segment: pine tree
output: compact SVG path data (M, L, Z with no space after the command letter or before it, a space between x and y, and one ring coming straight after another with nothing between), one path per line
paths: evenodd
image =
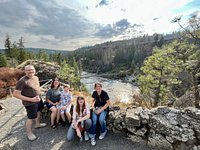
M7 60L7 58L5 54L0 53L0 67L6 67L8 63Z
M12 53L11 49L12 47L10 46L12 46L9 35L7 33L6 37L5 44L4 43L5 51L6 56L11 58L12 57Z
M195 106L196 108L200 108L200 104L199 106L200 100L200 95L199 97L200 91L198 85L200 81L199 82L200 76L200 53L199 55L200 47L199 49L200 41L200 17L196 14L195 14L191 16L188 21L188 24L185 26L181 24L181 17L177 17L172 20L173 23L177 22L182 30L183 30L182 39L184 39L184 42L181 41L179 46L175 49L179 52L178 53L182 55L182 58L179 59L182 59L184 62L184 66L187 71L191 74L192 78L192 83L194 92L195 102ZM181 45L182 45L183 45L182 48ZM185 46L184 49L183 46L184 46Z
M151 106L156 107L161 101L161 104L165 104L168 100L168 98L172 96L171 89L173 85L180 84L180 82L178 79L178 74L181 70L180 67L181 63L178 59L174 58L174 51L170 44L161 48L155 48L153 51L153 55L149 57L148 58L144 63L144 66L140 70L144 73L143 74L139 76L139 86L142 92L148 100L152 98L153 98L153 102L151 102Z

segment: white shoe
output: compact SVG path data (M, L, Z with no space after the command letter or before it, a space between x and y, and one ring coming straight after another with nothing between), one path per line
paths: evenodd
M106 132L101 133L99 137L100 140L104 138L107 132L107 130L104 131Z
M84 138L86 142L87 140L88 142L89 138L87 131L84 132Z
M41 123L37 126L35 126L35 129L40 128L47 126L47 124L45 123Z
M93 146L97 145L96 144L95 138L91 138L91 145Z
M31 135L27 135L27 137L29 141L33 141L37 139L37 137L33 134L29 134Z

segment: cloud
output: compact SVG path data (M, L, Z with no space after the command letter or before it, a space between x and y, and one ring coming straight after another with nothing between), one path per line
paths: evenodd
M31 10L30 12L29 5L28 7L26 1L23 2L19 0L14 1L16 2L10 1L6 1L0 2L0 24L1 26L12 27L18 27L27 20L28 21L29 19L30 14L31 16Z
M95 36L98 36L102 38L111 38L111 37L116 35L119 34L112 26L113 25L108 24L102 27L103 26L97 26L97 33L96 31Z
M127 19L122 19L111 25L112 24L108 24L104 26L97 26L97 30L98 30L95 35L98 36L102 38L110 38L114 36L124 35L125 34L128 32L131 33L129 32L135 31L136 27L138 29L143 25L136 24L130 25L132 24L128 22Z
M96 8L99 7L105 6L109 5L109 1L107 0L102 0L99 2L100 3L95 6Z
M40 45L42 46L46 44L45 48L46 47L56 46L60 48L61 46L59 44L65 41L70 40L81 38L88 38L92 36L94 32L96 24L93 23L88 20L82 15L74 9L67 7L62 7L52 0L47 1L35 0L34 1L30 0L15 0L15 2L6 0L8 1L0 1L0 25L1 29L5 33L0 37L1 45L3 43L6 33L9 33L10 37L15 40L18 40L20 36L26 37L24 38L28 43L30 45ZM77 43L79 41L73 40Z
M34 34L40 35L52 35L58 38L66 37L67 36L71 38L83 37L88 35L88 31L92 30L91 29L92 24L86 19L74 10L69 8L58 8L58 6L54 4L55 5L47 5L41 1L32 1L30 0L29 3L31 3L36 9L41 16L34 17L33 19L35 23L34 25L27 27L27 31L28 31Z
M152 19L154 20L154 21L159 19L159 17L156 17Z
M115 28L116 26L117 30L121 30L121 31L125 30L130 27L130 23L126 20L128 19L123 19L115 23Z
M109 5L108 0L101 0L101 3L100 1L99 6L108 5L108 3Z

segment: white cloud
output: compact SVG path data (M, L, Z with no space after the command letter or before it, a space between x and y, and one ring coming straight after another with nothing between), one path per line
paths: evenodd
M198 7L192 8L187 8L186 5L191 2L195 2L192 0L106 0L106 5L98 5L103 0L51 0L47 1L35 0L15 0L15 2L8 0L1 0L0 3L0 25L1 30L0 43L0 48L4 48L4 41L7 32L13 41L18 40L22 35L26 41L25 45L28 47L39 47L59 49L73 50L82 46L92 45L96 43L104 42L107 40L113 40L134 37L136 29L145 33L152 34L156 32L161 33L171 32L178 29L178 25L169 22L176 16L181 15L187 16L197 10ZM116 23L121 21L126 19L127 26L120 26L126 24L120 24L116 28ZM132 28L135 24L144 26L139 26Z

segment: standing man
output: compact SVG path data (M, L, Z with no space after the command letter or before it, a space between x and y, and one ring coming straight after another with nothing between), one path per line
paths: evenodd
M37 137L33 134L32 129L33 120L35 120L36 121L35 128L47 126L46 125L45 123L40 123L39 118L40 118L40 114L38 111L38 105L40 101L41 100L39 94L40 96L41 91L38 77L36 76L35 75L35 69L33 65L28 65L26 66L25 67L25 73L26 75L21 78L17 83L16 87L13 93L13 96L17 98L22 100L22 104L23 104L27 112L27 116L28 118L26 122L26 126L27 136L28 140L32 141L36 140Z

